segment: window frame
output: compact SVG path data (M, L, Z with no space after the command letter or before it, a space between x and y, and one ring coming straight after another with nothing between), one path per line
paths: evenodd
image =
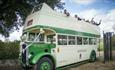
M89 38L88 37L82 37L83 40L82 40L82 43L83 45L89 45ZM84 42L84 39L87 39L87 40L85 40L85 42ZM85 42L87 42L86 44ZM88 40L88 41L87 41Z
M77 42L76 40L77 44L78 45L83 45L83 37L80 36L76 36L76 37ZM78 43L79 42L78 38L81 38L81 43Z
M67 43L67 35L61 35L61 34L59 34L57 35L57 43L58 45L68 45L68 43ZM62 41L60 41L62 44L59 44L59 39L62 39ZM59 38L59 36L62 36L62 38ZM63 36L65 36L65 38ZM64 39L66 40L64 41ZM66 42L64 43L64 42Z
M68 36L68 42L67 40L68 44L69 45L76 45L76 36L70 36L72 35ZM75 37L73 39L73 43L70 44L71 41L72 43L72 38L70 37Z
M96 44L94 44L94 41L92 45L97 45L97 39L99 38L95 37L85 36L76 35L66 34L57 33L57 45L59 45L58 42L58 35L62 35L67 36L67 39L66 38L67 44L65 44L69 46L71 44L67 43L69 42L69 38L68 37L70 36L74 36L75 38L75 44L73 45L78 46L76 45L84 46L82 45L86 46L85 45L89 45L90 46L92 44L89 44L89 40L91 38L96 39ZM83 41L83 38L87 38L88 39L87 43L88 41L88 43L84 45ZM78 44L78 38L77 40L78 37L81 38L81 45L80 43Z

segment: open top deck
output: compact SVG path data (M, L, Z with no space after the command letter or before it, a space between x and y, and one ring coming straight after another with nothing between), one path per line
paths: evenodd
M71 17L67 17L65 14L57 12L51 9L47 4L43 3L43 6L42 4L41 9L38 9L40 10L35 12L35 10L33 14L32 12L27 18L24 26L24 32L34 30L34 31L37 30L39 31L40 28L42 28L50 30L54 32L55 33L61 33L65 34L74 35L86 36L99 37L100 33L99 32L99 27L90 23L86 22L82 20L79 20L75 18L70 16Z

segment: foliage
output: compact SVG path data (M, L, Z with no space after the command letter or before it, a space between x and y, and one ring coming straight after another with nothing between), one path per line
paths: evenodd
M34 6L40 4L44 2L47 3L53 10L56 6L57 7L61 9L63 8L64 3L61 2L61 0L0 0L0 34L1 34L6 37L9 37L9 33L10 33L15 30L19 30L19 26L21 26L25 23L23 23L26 17L31 11Z
M99 51L103 51L104 49L104 45L102 40L101 39L98 49ZM112 44L111 42L112 46L112 50L115 50L115 34L112 38L112 42L111 40Z
M104 50L104 46L103 41L100 41L98 49L98 51L103 51Z
M17 59L19 54L19 41L9 42L4 42L0 41L0 59Z

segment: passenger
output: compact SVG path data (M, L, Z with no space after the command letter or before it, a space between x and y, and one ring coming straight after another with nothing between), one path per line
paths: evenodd
M85 21L89 23L89 20L87 20Z
M78 18L78 16L76 15L73 16L76 18Z
M82 20L79 16L78 19L79 20L81 21Z
M95 24L94 19L93 17L90 22L93 24Z
M81 18L76 15L74 17L78 19L79 20L81 20Z
M64 13L65 14L67 14L67 10L65 8Z
M95 25L99 26L100 25L102 20L100 20L98 24Z
M101 19L98 25L97 22L94 21L94 18L92 18L91 23L98 26L101 24Z
M70 14L71 13L67 12L66 8L64 11L64 14L66 14L66 16L70 16Z

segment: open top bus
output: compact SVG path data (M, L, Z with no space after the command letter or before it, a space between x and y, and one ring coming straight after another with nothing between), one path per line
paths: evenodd
M82 20L79 20L75 18L71 17L67 17L65 14L56 12L50 8L47 4L44 3L39 6L40 7L35 7L31 14L27 17L23 30L22 41L20 45L20 60L24 68L31 67L35 70L54 70L64 66L87 60L95 61L97 56L97 51L99 40L100 35L99 31L99 27L90 23L86 22Z

